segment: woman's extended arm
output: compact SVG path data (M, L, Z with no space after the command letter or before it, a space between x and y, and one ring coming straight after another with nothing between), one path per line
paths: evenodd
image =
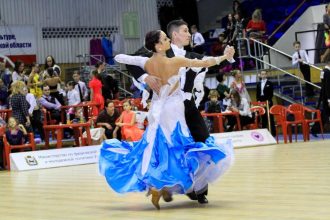
M150 58L146 57L138 56L132 56L123 54L119 54L115 56L114 59L119 63L131 65L135 65L140 67L144 69L144 68L146 61Z
M225 50L225 54L223 56L213 57L206 57L202 60L194 59L190 59L179 57L177 57L171 58L176 60L176 62L175 62L178 67L209 67L215 65L219 65L222 61L226 60L230 60L230 62L233 58L235 51L233 47L229 47Z

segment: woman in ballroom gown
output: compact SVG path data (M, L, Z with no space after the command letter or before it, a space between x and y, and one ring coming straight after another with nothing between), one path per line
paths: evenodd
M186 123L184 113L184 95L179 86L180 70L185 71L182 67L207 67L218 64L223 60L232 58L233 49L223 56L201 60L193 60L181 57L167 58L165 53L170 47L170 41L163 31L151 31L145 36L146 48L154 52L152 58L130 56L121 54L115 57L117 62L142 66L149 74L159 77L163 83L159 93L153 92L151 108L148 117L149 124L140 141L136 142L120 142L117 138L104 141L100 151L99 166L100 172L106 179L111 188L118 193L149 191L152 196L151 201L158 210L160 197L166 198L170 193L185 194L194 191L202 190L207 184L215 180L229 168L232 162L233 154L231 140L221 141L225 144L218 144L213 137L209 137L205 142L194 142Z

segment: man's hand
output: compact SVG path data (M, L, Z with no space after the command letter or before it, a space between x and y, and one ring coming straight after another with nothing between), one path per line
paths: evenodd
M157 93L159 93L161 85L161 79L155 76L148 75L145 79L145 81L149 87Z
M105 127L110 130L112 129L112 126L110 124L106 123L105 122Z
M235 52L235 50L233 46L227 46L224 51L224 55L225 55L228 61L232 60L234 56Z

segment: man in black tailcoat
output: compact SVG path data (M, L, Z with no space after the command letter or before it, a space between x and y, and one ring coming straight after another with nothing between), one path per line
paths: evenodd
M189 68L189 70L181 78L180 85L181 83L181 89L184 91L186 100L184 101L185 111L185 117L187 125L190 131L192 136L196 142L204 142L210 135L203 119L201 115L196 106L194 96L193 97L194 83L195 79L198 73ZM203 59L204 56L196 53L188 52L184 50L184 46L189 45L191 37L188 27L187 23L181 20L174 20L169 23L167 27L167 33L171 40L171 48L166 53L168 57L180 56L192 59ZM137 66L127 65L128 71L132 74L134 78L140 82L147 83L152 90L159 91L161 84L158 78L154 76L148 75L144 70ZM191 199L196 200L202 204L208 203L207 196L207 185L204 189L198 192L194 191L186 195ZM171 201L173 198L163 198L167 201ZM152 56L150 53L145 56Z

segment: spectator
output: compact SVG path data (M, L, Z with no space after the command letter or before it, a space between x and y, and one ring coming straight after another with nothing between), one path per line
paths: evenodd
M136 141L140 140L143 134L143 130L139 129L136 125L136 117L135 113L131 110L131 104L129 100L126 100L123 104L124 111L122 112L116 125L117 126L115 130L116 132L120 126L121 130L123 140L132 141Z
M235 45L236 48L238 46L238 42L236 42L237 38L241 38L244 37L245 22L245 19L241 17L242 16L238 13L235 13L234 16L234 22L235 20L234 28L234 32L232 37L233 38L229 40Z
M256 100L262 102L268 101L269 106L269 110L273 105L273 99L272 101L273 95L273 86L272 82L267 79L267 72L266 70L263 70L260 72L260 76L261 80L257 83ZM267 108L266 111L266 115L265 113L262 117L262 127L264 128L268 128L268 117ZM274 119L273 115L270 115L271 131L270 131L274 137L276 134Z
M292 65L294 66L298 66L306 81L311 82L311 79L310 66L308 65L310 62L307 54L306 51L301 49L301 43L298 41L297 41L293 43L293 44L295 51L295 52L292 56ZM306 92L306 96L308 96L309 97L314 96L313 86L311 84L305 83Z
M28 81L28 77L25 74L25 66L23 62L21 61L16 61L15 63L14 72L12 74L12 80L13 82L17 81L21 81L25 83L29 82Z
M7 140L10 145L20 145L24 143L25 141L25 137L27 134L27 132L25 128L22 124L19 124L15 117L10 117L8 120L8 126L6 132L6 136Z
M1 78L4 84L7 88L10 88L10 86L12 82L12 75L8 68L6 68L6 63L4 62L0 62L0 80Z
M232 44L232 41L235 29L235 24L234 19L232 14L230 12L227 17L228 19L225 32L225 36L227 40L228 43L231 44Z
M218 38L218 42L217 42L213 45L212 46L211 51L211 55L214 56L222 56L224 53L225 47L226 49L227 43L225 38L225 34L224 33L220 33L222 34L219 34Z
M242 98L238 92L234 88L230 93L230 97L231 101L227 108L228 111L237 112L239 113L240 122L242 127L243 127L254 122L254 118L250 110L249 104L246 98ZM229 127L225 130L228 131L232 131L236 124L236 117L234 116L228 116L227 118Z
M65 104L64 100L63 95L60 94L59 89L59 85L61 85L61 80L59 76L55 73L53 67L52 69L51 67L47 69L47 73L49 77L45 79L44 80L44 85L48 85L50 89L50 95L57 99L61 104L61 105L65 105Z
M328 63L321 72L320 76L321 82L321 90L317 108L320 108L322 102L322 114L321 112L322 122L323 126L329 123L330 111L330 63ZM313 128L312 126L311 132L313 136L317 136L316 134L320 132L320 128L318 124L319 123L314 123Z
M240 14L242 18L246 18L246 13L240 2L241 1L235 0L233 2L233 14L237 14L236 13Z
M102 94L105 100L109 99L110 100L115 99L119 96L118 95L119 90L117 81L109 74L106 72L105 65L107 65L103 62L98 62L95 66L97 69L98 74L99 72L101 83L102 81Z
M105 130L105 134L108 140L114 137L118 137L120 134L120 132L113 134L116 127L115 121L119 118L119 114L117 110L115 109L113 101L107 100L105 105L105 109L101 111L96 120L97 127L98 126L102 126Z
M244 82L242 78L242 76L240 70L234 70L233 72L234 80L231 84L230 87L231 90L235 90L240 94L241 98L245 98L248 102L249 104L251 101L251 99L249 95Z
M50 88L48 85L44 85L46 86L43 86L43 94L41 98L39 99L41 106L45 108L46 110L50 112L51 116L51 118L57 122L58 124L61 120L61 116L60 111L62 105L60 103L55 97L50 96Z
M191 47L193 51L197 53L202 54L204 53L204 49L203 46L205 42L205 41L201 33L199 33L196 25L192 25L191 28L191 34L192 32L191 41Z
M31 119L32 130L33 129L35 133L37 129L37 131L38 131L42 140L44 140L44 134L43 125L41 117L41 111L35 97L32 93L28 93L28 91L27 87L24 87L23 90L23 94L24 94L26 99L30 106L28 111Z
M209 101L206 102L204 111L207 113L220 113L225 110L223 104L222 106L222 102L218 100L219 98L219 93L216 91L218 90L210 90L208 98L209 98ZM206 122L209 132L213 132L213 126L214 122L213 117L208 117L206 120Z
M76 105L80 103L81 103L80 97L78 92L74 89L75 83L73 81L69 81L67 84L67 90L68 88L67 95L68 105Z
M219 92L218 94L217 90L210 90L208 97L209 99L210 100L205 103L205 112L208 113L220 113L225 110L223 106L221 101L217 100L219 99Z
M262 19L262 14L260 9L256 9L253 13L252 15L252 19L248 22L246 29L246 34L248 38L253 38L262 41L264 40L264 35L266 32L266 25L264 21Z
M41 86L42 88L43 82L41 81L40 72L40 68L39 64L35 63L32 68L32 70L29 77L28 82L28 84L27 84L31 94L32 94L35 96L39 99L42 95L42 91Z
M88 98L88 90L86 86L85 82L81 81L80 79L80 75L79 71L75 70L73 74L73 79L75 83L75 87L74 87L77 92L78 92L81 102L86 101L90 100Z
M323 63L327 61L330 53L330 38L329 34L330 30L330 4L329 4L327 5L326 6L326 12L323 16L323 21L325 32L324 31L325 41L325 45L327 48L324 54L322 55L321 56L321 62Z
M216 78L219 83L216 89L220 97L219 98L223 103L223 104L228 102L226 101L230 99L230 94L229 96L230 91L229 87L225 84L226 78L225 74L223 73L219 73L216 77Z
M31 123L30 119L29 110L30 105L27 101L25 96L24 89L26 86L24 82L20 81L15 81L11 86L12 93L9 99L9 104L12 110L12 116L16 119L19 124L25 125L27 129L28 127L30 130Z
M91 90L91 101L95 103L98 103L99 105L98 107L96 106L93 107L93 115L96 116L98 115L101 110L103 110L104 106L104 98L102 95L102 83L100 79L100 73L99 75L98 71L94 70L92 74L93 74L93 78L92 79L89 83L89 86Z
M0 109L7 109L8 106L8 102L7 102L9 94L8 93L8 89L6 85L4 83L2 79L0 79Z
M51 56L50 55L46 57L44 67L45 70L43 75L43 79L47 78L48 72L48 68L52 68L53 70L54 75L60 77L61 75L61 71L60 67L56 64L55 59Z

